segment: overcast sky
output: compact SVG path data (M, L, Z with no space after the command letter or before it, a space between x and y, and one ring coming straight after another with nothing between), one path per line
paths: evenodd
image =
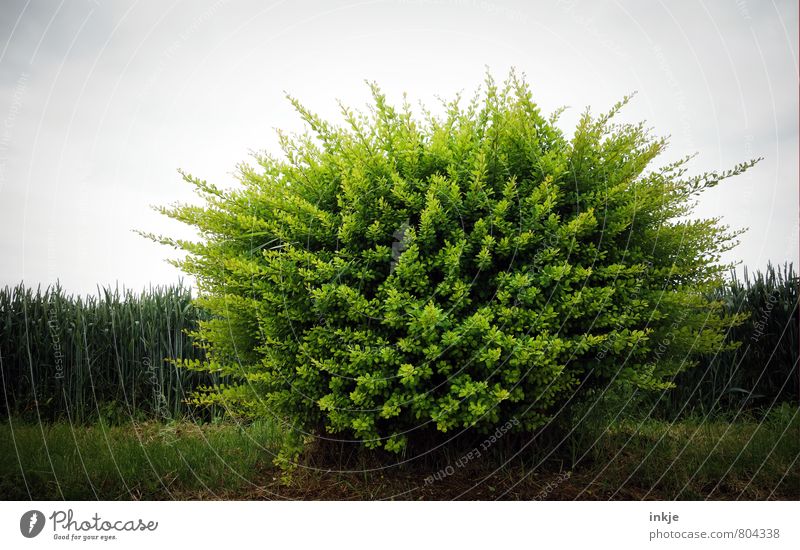
M498 80L513 66L526 74L539 104L546 112L567 104L561 124L568 133L585 106L602 112L628 92L639 91L622 118L631 121L646 120L660 135L672 135L664 162L697 151L693 170L723 169L758 155L766 158L756 168L704 195L697 216L720 216L733 227L750 227L730 257L752 267L798 259L798 10L796 1L542 1L424 0L356 2L252 2L232 0L205 2L74 0L67 2L2 0L0 10L0 285L24 281L30 285L60 280L69 291L88 292L101 285L118 283L133 288L176 281L181 275L165 261L170 251L136 235L132 228L184 237L187 230L153 212L148 206L192 199L191 191L175 171L179 168L220 185L234 185L233 169L254 150L277 150L273 128L300 129L299 122L282 93L286 90L325 117L337 117L336 98L358 107L368 98L363 79L376 80L393 100L406 91L411 99L428 102L479 86L487 65Z

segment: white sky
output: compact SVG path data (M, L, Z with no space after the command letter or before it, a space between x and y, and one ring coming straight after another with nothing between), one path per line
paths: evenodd
M796 1L560 1L406 0L363 2L200 2L75 0L68 2L2 0L0 12L0 284L61 282L68 290L85 293L114 282L133 288L176 281L181 274L164 261L171 251L133 234L133 228L173 235L190 235L183 227L154 213L149 206L194 198L175 170L179 168L220 185L234 185L232 170L254 150L277 151L273 128L300 129L298 118L282 95L285 90L325 117L337 117L336 97L353 106L362 106L368 95L363 79L375 80L398 103L404 90L413 99L433 104L435 95L449 97L460 90L470 93L482 82L486 65L500 81L512 66L525 73L543 110L569 105L561 124L569 131L585 105L602 112L631 90L639 93L622 118L631 121L646 119L658 134L673 136L664 162L692 152L701 153L691 166L697 171L728 168L754 156L766 157L756 168L705 195L697 212L701 217L720 216L731 226L751 228L730 258L761 268L768 262L798 261L798 9Z

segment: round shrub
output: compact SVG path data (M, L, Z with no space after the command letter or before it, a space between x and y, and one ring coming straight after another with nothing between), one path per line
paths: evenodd
M433 441L467 429L490 434L513 419L514 429L534 431L582 390L617 383L645 389L668 389L676 373L692 365L691 356L720 349L726 328L740 321L705 297L728 267L720 264L720 254L735 244L736 234L715 220L690 219L695 194L755 164L754 160L725 172L686 177L686 159L653 170L647 167L666 147L666 140L652 137L642 124L615 124L611 120L629 98L596 118L587 109L570 139L556 125L559 112L545 117L533 101L527 82L513 74L500 86L489 77L474 100L443 103L440 115L390 105L377 86L371 85L373 102L366 114L343 107L340 126L324 121L290 98L307 125L307 134L281 137L283 156L256 155L254 165L239 166L240 187L226 191L185 174L205 202L161 209L164 213L199 229L198 243L155 237L189 252L178 264L198 281L199 304L212 315L195 335L207 350L209 361L184 365L226 376L229 383L197 393L195 403L219 403L236 415L280 418L296 442L301 435L356 439L369 447L401 452L409 443ZM284 462L298 449L290 444Z

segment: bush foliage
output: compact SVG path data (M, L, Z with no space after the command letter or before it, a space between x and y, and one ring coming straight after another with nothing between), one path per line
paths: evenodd
M686 177L687 158L656 169L648 168L668 142L652 136L644 125L612 122L629 97L601 116L584 113L570 139L557 126L559 111L546 117L532 100L528 84L514 73L501 85L489 78L471 101L443 102L441 114L392 106L376 85L370 85L373 101L366 113L342 107L342 124L326 122L290 98L308 128L305 134L281 136L283 156L255 155L255 164L239 166L240 187L227 191L184 173L203 199L202 205L179 204L161 211L200 230L197 243L154 237L189 253L177 264L198 280L199 304L211 314L195 336L208 351L207 361L186 361L185 366L224 375L233 383L198 392L195 402L220 404L238 415L279 417L294 434L354 439L372 448L400 451L410 444L442 439L466 429L488 434L512 418L527 432L540 427L579 390L616 382L650 390L670 387L675 374L692 365L692 356L723 348L726 329L742 320L705 297L728 267L720 264L720 254L735 245L737 234L715 220L690 219L696 194L754 165L754 160L724 172Z

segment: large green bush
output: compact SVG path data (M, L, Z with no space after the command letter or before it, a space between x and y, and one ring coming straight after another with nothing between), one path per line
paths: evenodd
M198 403L218 403L243 416L277 416L292 433L361 440L368 447L400 451L410 444L427 444L465 429L489 433L513 418L520 430L536 430L578 390L614 382L655 389L669 387L675 374L691 365L691 356L720 348L726 328L739 321L703 296L721 280L720 254L735 244L736 234L714 220L690 220L694 195L755 164L751 161L726 172L684 178L686 159L652 171L648 166L665 148L666 140L651 137L643 125L615 124L611 120L628 98L600 117L583 114L571 140L556 126L558 112L546 118L532 100L528 85L514 74L500 87L490 78L472 101L443 103L442 115L391 106L378 88L371 85L373 101L367 114L342 107L343 125L330 124L291 100L309 128L307 134L281 137L283 158L256 155L257 166L240 166L241 187L226 191L190 176L205 204L164 207L163 212L200 230L199 243L157 238L189 252L179 266L197 278L200 305L214 316L198 330L210 360L186 366L219 373L238 383L197 394Z

